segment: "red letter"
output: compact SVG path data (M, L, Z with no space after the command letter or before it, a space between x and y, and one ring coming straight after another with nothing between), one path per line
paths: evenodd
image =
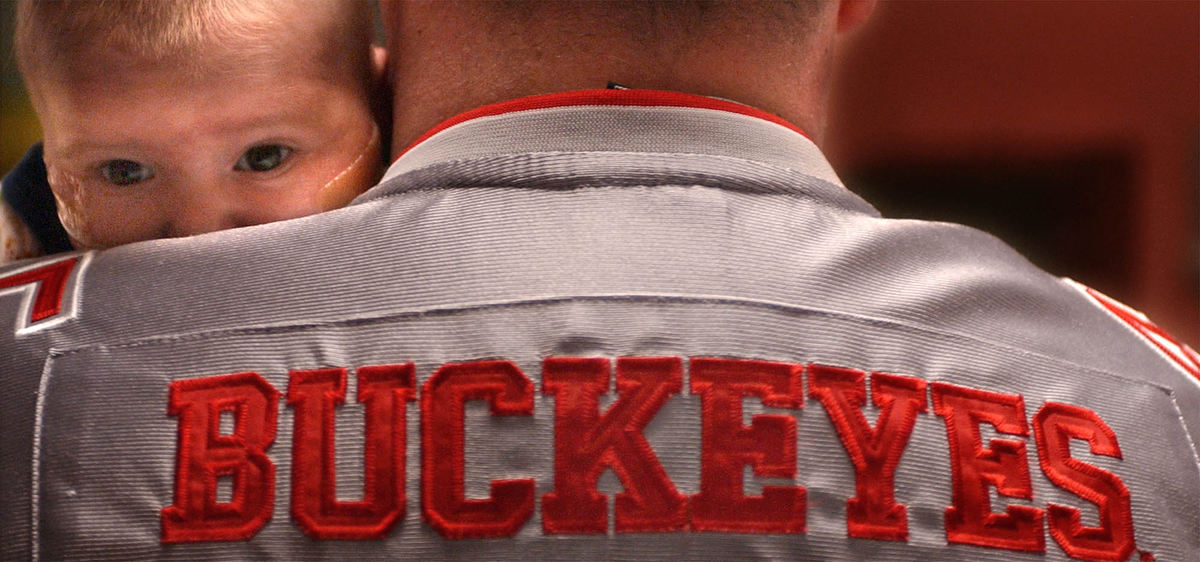
M22 286L35 284L27 318L18 318L17 324L18 328L44 320L60 313L67 280L79 260L77 256L32 269L26 270L0 278L0 295L14 289L19 290Z
M1070 457L1069 443L1072 438L1087 440L1093 454L1122 458L1115 434L1095 412L1081 407L1051 402L1047 402L1034 417L1033 422L1040 463L1043 471L1054 484L1098 506L1100 527L1086 527L1082 525L1079 509L1052 503L1048 505L1050 534L1071 558L1101 560L1127 560L1135 548L1134 533L1129 490L1120 478L1109 472Z
M927 411L924 380L883 373L871 373L872 402L880 410L875 427L871 427L861 409L866 404L865 373L857 370L811 364L809 371L809 395L822 403L855 469L856 496L847 501L847 524L849 537L904 541L908 539L906 505L895 503L894 490L895 471L911 435L918 413Z
M743 492L743 466L750 465L758 476L794 478L796 473L796 422L792 417L780 415L754 415L749 426L743 426L743 396L758 396L765 405L788 408L803 407L802 366L763 361L705 358L691 358L690 363L690 392L701 395L702 415L701 481L699 493L691 497L693 530L768 533L802 533L805 529L806 496L804 487L764 486L762 496L746 497Z
M287 401L295 410L292 479L292 515L306 535L319 539L383 539L404 514L405 442L405 421L406 401L414 400L413 363L401 365L366 366L358 369L358 401L365 405L364 463L365 467L363 501L341 502L336 496L334 412L336 407L344 403L346 390L346 368L291 371Z
M442 365L427 382L422 390L422 506L425 520L444 537L449 539L502 537L514 535L533 513L535 483L533 479L492 480L489 499L464 499L464 403L469 400L487 400L493 416L533 415L533 384L513 362L495 360Z
M619 532L659 532L685 529L687 525L687 498L678 492L662 467L642 431L671 395L680 392L682 384L682 366L680 358L622 357L617 361L617 386L620 396L601 417L598 413L599 395L608 393L609 361L603 358L545 358L543 365L544 392L555 395L555 490L543 496L543 528L546 533L605 533L607 529L607 498L595 490L603 471L611 467L626 489L615 497L615 529Z
M176 381L170 384L168 413L179 417L179 439L176 468L175 503L161 510L162 542L167 543L248 539L254 536L272 516L274 493L274 466L264 452L274 440L279 393L256 372L234 374ZM232 502L217 503L217 478L232 475ZM221 412L233 413L234 429L231 435L220 434Z
M980 422L990 423L999 432L1023 436L1028 434L1023 401L1021 395L1008 395L935 382L932 391L935 413L945 419L953 479L953 505L945 509L946 533L948 542L1026 551L1045 552L1045 545L1042 530L1042 510L1033 507L1009 505L1004 514L991 512L988 485L995 485L999 494L1010 497L1033 499L1024 441L993 439L985 449L979 429Z

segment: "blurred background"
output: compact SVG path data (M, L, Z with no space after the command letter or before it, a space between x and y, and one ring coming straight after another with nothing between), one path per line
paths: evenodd
M1200 0L1181 1L881 2L871 21L842 44L831 106L829 137L823 147L847 184L889 216L953 221L978 227L999 236L1049 272L1085 283L1133 306L1195 349L1200 341ZM3 76L0 104L0 170L8 171L40 133L11 57L12 1L1 0Z
M842 45L825 150L847 185L877 206L885 216L947 220L972 225L996 234L1047 271L1085 283L1138 309L1193 349L1200 340L1200 1L1175 2L1012 2L880 2L870 21Z

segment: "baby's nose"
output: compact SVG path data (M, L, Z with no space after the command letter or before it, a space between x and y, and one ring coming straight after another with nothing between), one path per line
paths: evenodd
M179 237L195 235L253 224L246 215L245 210L218 189L190 189L174 201L167 235L171 237Z

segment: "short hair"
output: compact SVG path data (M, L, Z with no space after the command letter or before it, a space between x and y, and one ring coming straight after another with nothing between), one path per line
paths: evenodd
M271 32L270 25L282 10L310 10L320 7L328 18L323 31L331 35L329 41L314 42L312 37L303 38L319 50L320 61L334 64L359 63L369 77L369 47L372 31L372 5L365 0L325 0L310 3L270 0L19 0L17 5L14 52L18 67L27 84L48 72L75 72L92 55L113 53L139 60L178 60L186 62L200 49L217 42L239 41L249 44Z

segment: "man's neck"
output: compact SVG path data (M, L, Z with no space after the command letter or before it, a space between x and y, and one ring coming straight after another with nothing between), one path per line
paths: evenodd
M743 36L739 41L687 41L665 46L659 41L643 44L620 37L616 30L564 31L561 27L573 23L570 18L516 21L513 26L481 25L469 9L457 10L454 6L399 3L398 9L414 8L409 12L389 16L400 23L390 30L394 105L393 153L401 152L426 131L446 119L478 107L521 97L573 90L604 88L609 80L634 88L677 91L732 100L769 112L794 123L819 142L824 129L824 108L831 54L830 49L809 47L832 44L833 22L813 28L814 37L803 45Z

